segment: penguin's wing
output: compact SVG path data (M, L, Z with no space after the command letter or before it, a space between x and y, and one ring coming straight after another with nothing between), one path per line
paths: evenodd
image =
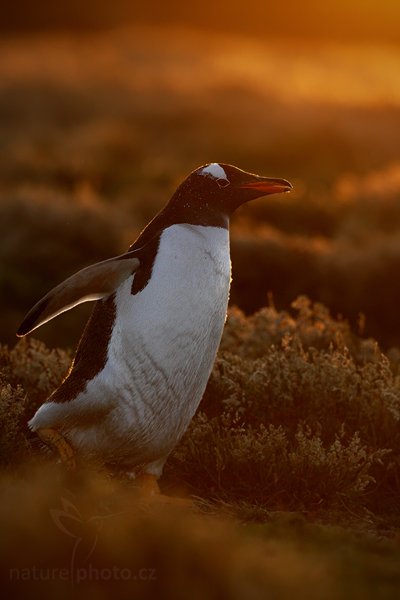
M58 315L84 302L98 300L106 297L113 293L120 284L137 270L140 265L137 251L131 251L119 256L94 264L79 271L48 292L27 314L17 332L17 337L22 337Z

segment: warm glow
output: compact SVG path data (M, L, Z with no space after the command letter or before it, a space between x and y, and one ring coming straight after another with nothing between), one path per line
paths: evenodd
M75 0L3 1L0 28L0 527L0 563L6 574L5 598L67 598L153 598L325 600L400 597L399 561L400 429L400 0L188 1ZM123 253L191 171L209 163L228 163L275 180L251 185L261 193L288 191L282 179L292 182L293 191L261 197L240 207L231 222L232 281L228 316L209 384L189 428L170 454L160 481L161 492L193 499L191 507L143 503L125 464L108 465L86 464L77 451L78 475L66 474L44 442L26 424L65 378L91 306L84 305L51 321L15 345L15 333L26 312L53 287L84 267ZM205 366L205 351L177 326L195 305L202 319L197 331L215 331L215 319L200 309L214 310L213 290L227 290L218 321L223 327L229 280L228 231L212 228L226 242L220 255L199 251L192 259L217 263L215 280L206 273L198 286L187 251L186 271L196 283L185 296L187 278L163 279L176 295L168 305L161 293L152 307L169 306L171 318L151 322L172 324L166 354L193 374ZM121 339L124 326L118 325L112 348L104 348L104 327L98 326L84 361L91 369L99 348L120 367L119 347L138 365L141 379L158 385L154 403L158 431L164 431L167 411L172 431L177 426L166 407L163 383ZM80 434L107 441L118 419L112 411L108 429L100 429L96 394L92 405L71 418L69 401L63 403L68 419ZM139 388L122 369L114 379L103 369L118 409L117 383L131 391ZM43 437L76 458L63 427ZM165 376L165 364L158 365L172 398L180 396ZM220 179L222 169L214 164L202 173ZM189 385L178 369L173 383ZM153 491L158 488L154 479L143 479ZM149 311L140 321L145 336ZM48 301L42 305L43 314L55 308ZM129 440L135 440L135 427L128 427ZM109 283L101 268L98 280ZM188 414L186 398L178 398ZM180 297L189 300L181 311Z

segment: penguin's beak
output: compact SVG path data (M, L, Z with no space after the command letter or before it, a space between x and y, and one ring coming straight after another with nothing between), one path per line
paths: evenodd
M283 179L272 178L262 177L258 177L240 185L240 189L248 189L256 191L254 192L259 192L259 196L278 193L287 192L291 191L293 188L292 184L288 181Z

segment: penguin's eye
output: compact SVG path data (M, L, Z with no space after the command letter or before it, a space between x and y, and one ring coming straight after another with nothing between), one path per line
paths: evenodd
M224 188L230 185L230 184L229 180L220 178L216 179L216 181L220 188Z
M199 175L204 176L211 179L215 181L220 188L226 187L230 185L230 182L227 177L225 171L220 164L216 163L211 163L199 171L198 170Z

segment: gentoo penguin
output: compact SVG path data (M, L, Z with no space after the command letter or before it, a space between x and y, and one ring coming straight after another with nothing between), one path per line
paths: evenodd
M37 411L29 423L30 428L59 453L68 468L75 468L75 457L92 457L104 464L113 464L134 474L139 487L153 494L158 492L157 480L161 475L165 461L186 430L202 398L219 346L226 317L231 277L229 238L229 219L237 207L257 197L292 190L291 184L286 180L258 176L226 164L211 163L196 169L181 184L163 210L149 223L126 253L90 266L73 275L52 290L30 310L16 334L24 336L52 318L82 302L96 300L93 312L86 326L70 371L60 386Z

